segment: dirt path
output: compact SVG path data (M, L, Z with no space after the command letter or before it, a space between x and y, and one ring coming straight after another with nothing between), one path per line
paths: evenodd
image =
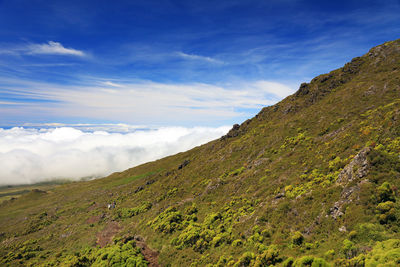
M157 267L161 266L158 263L158 252L151 250L141 238L139 239L141 240L136 240L136 244L140 249L141 247L141 251L145 258L149 263L148 267Z

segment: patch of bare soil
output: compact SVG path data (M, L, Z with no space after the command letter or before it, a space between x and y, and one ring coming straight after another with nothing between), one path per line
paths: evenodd
M117 223L119 222L112 221L107 224L107 225L102 231L97 234L97 239L96 244L97 244L101 247L103 247L111 243L114 236L120 231L122 227Z
M90 224L99 222L99 221L105 217L105 214L101 214L99 215L95 215L89 218L86 222L86 223Z
M158 263L158 252L151 250L141 238L137 238L136 241L136 243L137 247L141 248L141 251L144 257L149 263L148 267L157 267L161 266Z

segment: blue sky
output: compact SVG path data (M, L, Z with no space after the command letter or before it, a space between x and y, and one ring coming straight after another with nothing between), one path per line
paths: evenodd
M400 1L274 1L171 1L71 1L0 0L0 125L23 125L27 123L124 123L141 125L216 126L237 123L255 115L261 107L272 104L295 91L302 82L341 66L352 58L366 53L371 47L400 37Z

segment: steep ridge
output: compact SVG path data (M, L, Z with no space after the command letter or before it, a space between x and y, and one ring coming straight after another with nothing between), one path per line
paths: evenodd
M47 192L34 191L17 199L4 202L0 208L0 261L2 265L52 265L79 266L125 264L145 266L147 262L139 247L144 247L158 257L160 266L266 266L270 265L289 266L375 266L379 263L394 266L400 264L400 214L398 189L400 181L400 39L373 48L366 54L351 61L341 68L315 78L309 83L303 83L297 92L275 105L264 108L255 117L235 126L226 136L186 152L145 164L99 180L66 184ZM154 257L149 262L154 266Z

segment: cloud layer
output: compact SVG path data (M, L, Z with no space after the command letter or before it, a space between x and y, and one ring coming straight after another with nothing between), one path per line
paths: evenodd
M10 129L0 129L0 185L28 184L57 179L71 179L75 180L86 177L102 177L117 171L121 171L134 166L180 152L184 151L217 138L226 133L230 127L208 128L194 127L196 128L169 127L147 130L131 130L136 128L124 125L109 126L112 131L104 131L108 126L103 126L101 131L88 132L81 129L91 127L83 126L79 129L71 127L65 127L46 129L37 129L17 127ZM119 128L125 133L112 132Z
M289 87L280 83L262 80L253 82L217 85L200 83L182 84L173 84L142 81L104 80L93 80L74 85L61 85L49 83L36 83L28 81L5 79L0 78L0 82L3 86L0 90L0 94L5 95L9 100L4 105L0 105L0 113L4 114L4 118L10 117L10 121L20 122L44 120L51 121L62 121L61 117L87 118L105 121L120 121L132 124L179 125L221 125L234 118L233 122L240 122L239 117L249 118L262 107L276 103L284 97L295 91ZM0 117L0 123L4 123Z

